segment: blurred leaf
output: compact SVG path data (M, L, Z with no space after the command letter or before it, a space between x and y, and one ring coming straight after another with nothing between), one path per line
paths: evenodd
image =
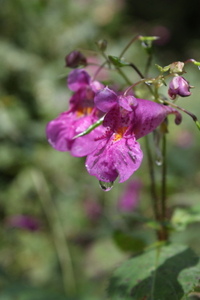
M197 222L200 222L200 207L199 205L197 206L185 208L176 208L171 219L172 226L175 227L176 230L184 230L189 224Z
M113 238L118 247L122 250L126 252L138 252L143 250L146 245L146 244L143 238L138 235L138 236L135 234L131 234L124 232L120 230L116 230L113 234Z
M29 283L16 282L11 284L7 287L1 290L0 295L0 299L9 300L16 300L14 299L21 300L33 300L37 299L42 300L70 300L72 299L65 296L63 295L65 294L58 293L52 290L43 288L39 288L29 285Z
M191 249L181 245L171 245L155 249L133 258L127 261L115 271L110 281L108 289L108 295L110 296L109 300L135 300L143 300L141 299L150 300L150 299L157 300L175 300L184 298L187 299L186 295L194 290L194 286L198 286L200 273L199 263L199 259Z

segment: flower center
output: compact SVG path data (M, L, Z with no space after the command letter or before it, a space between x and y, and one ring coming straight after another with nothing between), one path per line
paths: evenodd
M123 136L128 127L121 127L121 129L120 127L114 135L113 140L115 142L121 139Z
M76 116L79 117L83 116L88 115L92 112L93 108L94 107L80 107L76 112Z

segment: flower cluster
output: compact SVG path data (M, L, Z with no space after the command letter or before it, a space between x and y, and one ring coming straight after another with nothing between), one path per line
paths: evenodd
M175 124L181 123L181 116L179 112L170 106L143 99L140 99L133 96L116 92L99 82L92 79L88 73L83 69L75 69L70 72L67 83L69 89L74 92L69 101L69 109L61 114L55 119L49 122L47 126L46 132L48 140L52 147L59 151L69 151L72 156L81 157L86 155L86 167L89 174L94 176L100 181L108 183L113 182L119 177L119 182L124 182L140 167L143 157L143 153L137 140L155 130L165 119L170 114L175 114ZM93 130L88 131L87 134L81 135L86 130L92 126ZM102 118L99 126L93 126Z

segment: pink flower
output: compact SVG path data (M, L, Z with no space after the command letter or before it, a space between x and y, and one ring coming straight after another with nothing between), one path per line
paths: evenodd
M143 154L139 144L136 140L146 135L156 129L164 120L168 114L175 114L176 118L175 121L178 125L181 121L181 115L174 109L170 107L150 101L136 98L132 96L117 96L112 90L105 88L96 95L94 100L97 108L107 113L105 116L103 124L104 128L104 134L95 139L99 141L94 151L88 154L86 161L86 167L90 175L96 176L100 181L107 182L114 182L119 175L119 182L125 182L140 166L143 158Z
M91 125L97 121L102 114L94 105L94 97L99 89L103 88L102 84L96 81L92 81L88 73L81 69L76 69L71 72L68 77L68 88L75 92L70 99L70 103L69 110L65 112L60 114L57 118L51 121L47 124L46 133L48 140L52 147L59 151L70 151L73 156L84 156L88 154L94 147L93 142L95 136L101 132L101 126L100 126L87 135L87 138L85 136L75 139L74 137L85 130ZM88 142L84 142L86 138Z
M139 201L140 192L142 187L142 184L140 180L133 180L129 182L125 189L125 190L120 198L119 197L118 207L121 212L129 212L134 211Z
M191 95L190 88L192 87L189 84L189 82L187 80L180 76L174 76L169 85L168 93L172 100L173 98L173 101L176 97L178 95L182 97L186 97Z
M39 220L31 216L25 215L16 215L9 217L6 221L6 225L9 227L13 227L25 229L29 231L35 231L39 229L41 224L40 224Z

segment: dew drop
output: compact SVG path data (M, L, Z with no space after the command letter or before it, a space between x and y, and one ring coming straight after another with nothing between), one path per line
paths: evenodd
M113 183L113 181L109 182L99 181L99 184L102 190L108 192L106 191L110 191L112 189L114 181Z
M162 166L163 162L163 159L160 157L158 157L155 162L157 166Z

